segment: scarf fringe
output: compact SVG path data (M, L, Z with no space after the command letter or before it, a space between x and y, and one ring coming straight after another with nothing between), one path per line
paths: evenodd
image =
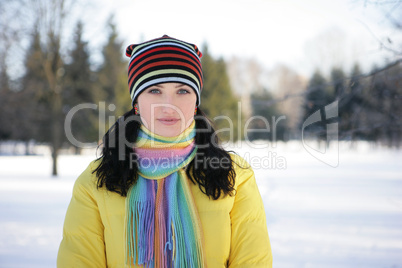
M133 209L129 213L128 218L128 222L127 235L128 255L130 263L147 264L151 263L154 255L153 248L148 245L149 241L154 241L154 215L153 211L154 205L150 202L134 202Z

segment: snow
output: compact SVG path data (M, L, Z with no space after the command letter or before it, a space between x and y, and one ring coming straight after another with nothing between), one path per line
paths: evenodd
M275 268L298 268L365 267L402 267L402 151L372 146L362 142L356 144L353 151L346 142L339 145L339 166L333 167L320 161L307 152L301 143L294 142L278 144L268 144L267 148L257 149L250 145L235 144L230 147L248 160L252 160L257 182L265 206ZM62 229L65 213L70 199L74 181L95 157L94 153L79 156L63 155L59 157L59 177L51 177L51 160L48 154L37 156L0 156L0 268L32 267L56 267L57 250L62 237ZM329 153L337 153L337 148L331 147Z

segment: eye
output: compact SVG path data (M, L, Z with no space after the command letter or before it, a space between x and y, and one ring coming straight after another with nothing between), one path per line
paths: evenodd
M179 92L179 94L186 94L191 93L186 89L180 89Z
M161 92L158 90L160 89L157 89L153 88L155 89L151 89L147 92L154 94Z

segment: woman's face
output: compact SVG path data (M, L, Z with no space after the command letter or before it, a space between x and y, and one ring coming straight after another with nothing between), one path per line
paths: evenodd
M169 137L177 136L190 126L194 119L194 113L197 97L193 89L187 85L179 83L163 83L157 85L151 86L143 91L137 98L139 114L142 122L147 129L158 135Z

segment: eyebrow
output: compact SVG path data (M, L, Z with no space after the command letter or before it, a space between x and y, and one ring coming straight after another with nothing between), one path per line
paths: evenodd
M175 87L178 88L184 86L188 86L186 84L180 83Z
M178 85L174 88L178 88L184 86L189 86L187 85L182 83L178 83ZM161 88L163 88L162 84L157 84L153 85L153 86Z

